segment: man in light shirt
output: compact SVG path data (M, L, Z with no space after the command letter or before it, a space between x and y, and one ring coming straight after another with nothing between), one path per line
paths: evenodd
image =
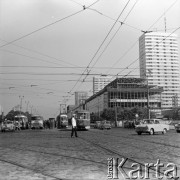
M78 137L77 134L76 128L77 126L75 116L73 114L72 119L72 127L71 136L72 138L75 131L75 136Z

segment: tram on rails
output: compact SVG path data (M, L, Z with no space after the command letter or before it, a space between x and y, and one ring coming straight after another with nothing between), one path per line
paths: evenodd
M77 121L77 129L81 130L82 129L86 129L86 130L90 129L90 112L86 110L79 110L75 111L75 117Z
M56 121L56 125L57 129L66 128L68 128L68 118L67 114L61 114L57 116Z
M21 114L17 114L19 115L14 116L14 121L17 122L18 122L20 130L21 129L28 129L29 128L28 119L27 117Z

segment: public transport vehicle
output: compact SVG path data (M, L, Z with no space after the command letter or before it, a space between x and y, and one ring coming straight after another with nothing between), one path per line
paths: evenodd
M56 125L58 129L65 128L69 127L68 126L68 118L67 114L61 114L57 116L56 121Z
M31 116L31 129L43 129L44 127L44 121L42 116L38 115L35 115Z
M88 129L86 130L90 129L90 112L86 110L78 110L75 112L76 116L75 117L77 121L77 129Z
M19 123L19 128L22 129L28 129L29 127L28 118L25 116L21 114L18 115L17 114L14 118L14 121Z

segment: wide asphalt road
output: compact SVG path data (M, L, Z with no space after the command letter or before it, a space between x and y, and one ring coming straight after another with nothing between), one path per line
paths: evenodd
M167 179L167 177L164 173L168 170L171 170L172 174L167 175L174 177L176 172L176 176L180 176L180 133L176 133L175 130L171 130L163 136L163 134L153 135L137 135L133 129L114 128L110 130L105 130L91 129L88 131L78 131L78 138L70 137L71 130L59 130L55 129L47 130L25 130L21 131L0 133L0 180L38 180L42 179L53 180L64 179L89 180L104 180L108 179L107 174L111 172L108 167L108 158L114 158L114 162L117 162L117 158L119 158L118 164L123 162L122 158L124 158L124 162L123 168L116 169L116 173L112 174L118 179L124 179L128 177L138 177L135 179L139 179L139 171L134 172L134 174L131 174L132 170L136 170L140 167L142 171L140 175L145 177L141 178L142 179L147 178L147 164L153 163L152 166L148 169L150 173L149 179L157 179L157 175L163 179ZM160 167L158 173L154 165L162 163L164 167ZM176 166L178 170L174 170Z

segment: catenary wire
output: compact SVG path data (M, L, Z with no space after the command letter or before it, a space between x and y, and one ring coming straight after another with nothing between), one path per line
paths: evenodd
M101 0L98 0L96 1L90 5L84 8L83 9L69 15L54 22L46 25L31 32L20 37L5 44L0 46L0 48L4 47L18 41L27 37L38 32L47 28L53 25L63 21L82 12L88 8L92 6Z
M127 6L129 4L130 0L128 0L128 1L123 9L116 20L113 24L111 28L110 29L102 42L93 56L86 68L81 75L79 79L71 89L69 92L73 92L72 91L76 86L80 80L82 76L83 76L86 71L87 71L87 75L88 73L88 69L90 65L98 53L105 42L106 40L109 36L111 32L115 26L120 17Z
M15 66L17 65L11 66L13 65L8 66L4 65L5 66L1 65L3 66L0 65L1 68L35 68L50 69L83 69L87 67L83 66L85 67L79 66L75 67L71 66L72 67L66 66ZM109 67L93 67L93 69L109 69ZM123 69L126 67L121 67L117 68L113 67L110 69ZM131 69L133 68L128 68ZM140 69L139 67L138 69ZM91 69L91 66L90 67Z
M61 59L59 59L55 57L42 53L35 50L34 50L27 48L24 47L13 43L11 45L18 47L22 49L25 49L26 50L37 54L48 58L53 59L58 62L58 63L55 64L59 64L59 61L63 62L64 63L75 67L76 65L73 64L65 61ZM9 53L16 54L21 56L28 57L34 59L38 59L38 58L30 56L29 56L19 53L8 50L2 49L0 49L2 51L8 52ZM0 40L8 43L8 42L0 38ZM53 64L53 62L49 61L46 62ZM41 59L40 59L41 61L43 60ZM45 61L44 59L43 61Z
M167 36L155 45L151 48L153 49L161 43L170 36L174 33L180 29L180 27L177 28ZM129 66L130 66L135 63L135 62L139 60L139 58L138 58L132 62ZM122 71L116 74L119 75L119 73L123 72ZM133 70L129 71L132 72L133 72ZM146 54L148 52L147 50ZM133 68L136 69L138 68ZM150 52L150 51L149 50L149 52ZM127 66L127 68L128 68L128 67Z
M123 21L119 27L110 40L101 53L98 57L95 62L92 66L91 69L95 66L101 57L102 55L106 50L110 44L117 34L124 23L134 8L138 2L138 0L136 0L132 7L128 13ZM91 71L90 69L89 73ZM85 78L86 80L86 77Z
M162 18L165 12L168 12L177 2L177 0L163 13L163 15L159 16L161 17L159 18L155 21L155 23L153 23L153 25L150 26L148 30L154 26L154 25L155 24ZM131 48L128 49L128 52L127 50L123 56L121 56L121 58L125 56L133 47L137 44L138 40L134 43L133 44L131 47ZM125 69L129 69L129 66L130 66L136 62L139 58L138 58L135 60L129 65L120 72L118 74L119 77L119 74L123 72ZM129 73L123 76L124 77L125 77L129 75ZM115 63L116 65L119 60L120 62L120 59ZM131 70L130 74L132 72Z
M173 2L168 9L164 12L163 13L153 24L149 27L147 31L149 31L159 20L163 17L164 13L166 13L179 1L177 0ZM128 54L129 51L137 44L138 40L138 38L134 44L133 42L133 45L119 58L116 63L117 65L118 61L119 61L127 54ZM136 61L140 59L138 58L132 62L120 72L118 74L122 73L124 70L129 69L129 65L130 66L136 62Z
M98 57L95 62L87 73L80 85L79 85L77 89L80 89L78 88L82 85L83 81L84 83L89 73L91 72L92 68L94 68L94 67L101 57L108 47L114 38L117 34L124 23L134 8L138 1L139 0L136 0L132 7L124 19L122 23L121 21L121 24L114 34L110 40L101 53ZM119 22L118 20L117 22Z
M62 75L71 75L76 76L74 75L81 76L83 75L80 73L39 73L25 72L0 72L0 74L6 74L21 75L40 75L47 76ZM94 76L99 75L103 75L100 73L92 73L88 75ZM115 74L108 74L109 76L113 76ZM84 75L86 75L85 73Z

